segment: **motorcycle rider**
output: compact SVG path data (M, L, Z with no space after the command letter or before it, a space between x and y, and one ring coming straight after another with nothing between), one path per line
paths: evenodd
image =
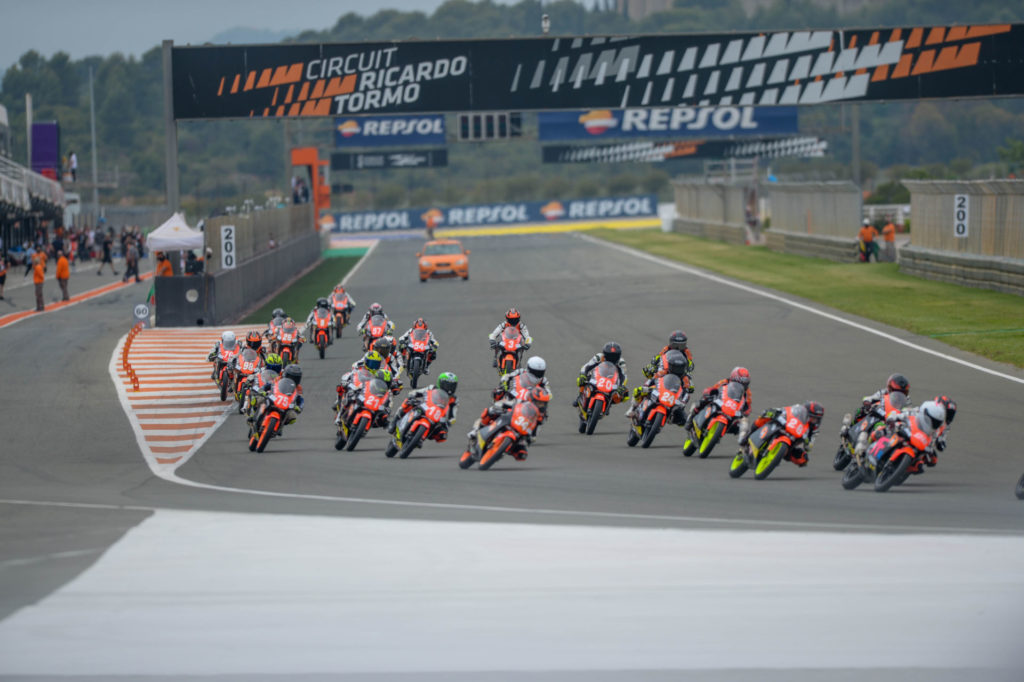
M458 383L458 377L452 372L442 372L437 379L436 388L441 390L448 394L449 398L446 419L448 425L455 423L458 405L458 399L455 395ZM411 391L395 413L390 417L387 428L388 434L394 434L398 422L406 413L422 404L427 394L431 391L431 386ZM444 442L447 437L447 427L439 435L439 441Z
M532 343L532 338L526 325L521 321L521 317L519 311L513 307L506 311L505 316L505 320L498 325L491 333L488 338L492 351L494 351L494 358L492 362L492 367L497 367L500 344L499 338L506 328L512 327L518 330L524 339L523 348L524 351L529 349Z
M477 439L481 427L489 425L506 412L512 409L519 401L512 397L507 396L498 398L499 393L495 391L496 402L485 409L474 423L467 435L469 445L463 456L471 451L472 445ZM551 398L551 393L545 386L537 385L532 388L529 395L529 399L538 410L541 416L538 420L539 425L547 411L547 406ZM526 459L526 452L518 452L512 454L519 462Z
M429 366L436 358L436 352L439 345L434 335L429 329L427 324L423 317L419 317L414 322L411 328L399 337L397 344L398 349L404 360L404 354L409 345L411 336L414 330L422 329L426 331L429 341L429 348L425 360L423 371L423 375L429 375Z
M677 350L685 355L687 362L687 374L691 374L694 368L694 364L692 354L688 348L688 340L686 334L680 330L674 330L669 337L668 344L651 359L650 363L641 369L645 377L650 378L654 376L659 370L664 370L664 356L671 350Z
M394 376L381 354L375 350L370 350L359 360L353 364L353 369L343 375L336 387L338 398L334 408L339 409L345 405L354 374L358 368L364 368L377 378L388 384L392 393L399 393L403 385Z
M628 394L626 364L622 356L622 348L618 343L610 341L606 343L601 351L593 356L590 360L581 367L576 382L578 387L582 387L589 377L592 371L601 363L606 361L615 365L618 371L620 385L617 391L621 398L625 398ZM572 407L578 407L579 393L572 402Z
M937 463L937 453L945 450L947 446L945 435L956 414L957 406L955 402L947 396L943 395L934 398L931 402L943 408L944 414L943 423L937 427L929 445L924 454L924 464L928 467L934 467ZM916 462L907 470L911 473L920 473L924 470Z
M748 429L745 424L739 435L739 445L741 450L747 447L750 434L755 431L769 421L785 413L787 423L794 418L806 426L806 434L803 439L803 447L799 447L794 442L794 447L789 454L791 461L799 467L806 466L809 460L809 454L813 447L813 443L821 423L824 413L824 406L812 400L801 404L797 404L783 408L770 408L764 411L753 423L753 427Z
M263 338L259 331L255 330L250 330L246 336L246 346L256 351L260 356L262 360L266 361L267 352L262 344Z
M395 324L389 320L380 303L375 302L370 305L356 329L362 334L365 333L368 322L373 316L380 315L387 321L387 328L384 334L393 334Z
M315 339L316 317L331 319L331 302L325 297L319 297L306 320L305 325L308 329L307 336L311 341ZM328 345L333 344L332 334L328 331Z
M625 414L625 418L631 418L640 404L651 392L659 379L667 374L673 374L679 377L686 393L693 393L693 388L689 384L689 378L687 374L689 363L685 355L680 351L672 349L666 352L661 359L661 367L643 384L634 389L630 406ZM681 425L685 422L686 416L685 409L682 404L676 404L669 416L674 424Z
M332 309L334 313L346 311L349 317L349 319L356 303L353 297L347 293L343 285L339 283L333 289L330 299Z
M269 343L271 351L276 352L276 341L279 330L283 326L286 315L283 309L279 307L272 310L271 319L263 335Z
M304 399L301 386L302 370L298 364L291 364L284 368L280 376L272 381L263 383L256 391L261 397L265 397L277 388L282 379L290 379L295 383L297 395L295 405L289 410L289 414L285 415L285 424L291 424L296 420L296 416L301 413L304 405ZM266 408L265 401L255 415L249 417L247 421L258 424Z
M888 377L885 387L868 396L862 397L862 405L851 417L850 424L856 423L866 415L873 405L884 400L886 396L893 392L901 392L909 399L910 384L909 381L904 375L897 373L893 373ZM844 418L844 429L848 429L848 425L845 424L846 420Z
M208 356L208 361L215 362L210 377L216 381L223 365L229 363L239 354L241 349L236 339L235 333L229 330L222 333L220 341L216 343ZM226 360L221 357L221 349L228 351L229 356Z
M752 395L749 387L750 383L750 372L744 367L737 366L733 368L727 377L704 389L700 399L687 416L684 428L691 428L694 417L707 405L714 401L730 382L736 382L744 386L745 390L742 401L741 418L736 426L738 432L746 428L746 419L749 415L752 404Z

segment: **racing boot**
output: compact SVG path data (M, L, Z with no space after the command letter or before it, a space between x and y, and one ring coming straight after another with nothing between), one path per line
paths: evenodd
M854 449L854 457L858 464L862 464L864 455L866 453L868 442L868 434L862 431L858 436Z
M852 414L846 413L843 418L841 427L840 432L840 437L845 438L849 431L850 426L852 423Z
M740 419L739 426L739 430L738 443L741 448L745 448L747 444L749 435L749 424L747 418L744 417Z

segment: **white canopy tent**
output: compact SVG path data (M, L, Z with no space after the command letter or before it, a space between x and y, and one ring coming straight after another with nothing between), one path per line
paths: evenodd
M202 249L204 245L204 233L190 228L186 223L182 213L176 213L163 224L150 233L147 238L147 247L153 251L173 251L197 249Z

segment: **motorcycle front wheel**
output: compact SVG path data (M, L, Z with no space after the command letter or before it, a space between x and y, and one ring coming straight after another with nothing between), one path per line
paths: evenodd
M771 474L780 462L784 460L789 450L789 446L782 442L778 442L771 447L766 455L759 458L755 467L755 478L758 480L764 480Z
M902 477L911 463L911 458L904 454L895 462L891 459L884 464L875 481L875 492L886 492Z
M356 446L368 427L367 420L363 418L353 429L348 438L346 445L347 451L353 451Z
M1016 486L1015 494L1018 499L1024 500L1024 475L1022 475Z
M645 426L643 435L641 441L641 447L646 449L650 447L662 426L653 420Z
M707 458L720 439L723 431L723 425L717 421L712 423L709 429L701 443L698 455L701 458Z
M408 435L406 442L403 443L403 446L399 454L400 459L406 459L411 453L420 443L426 434L426 430L421 426L418 426L412 433Z
M510 438L506 438L497 448L490 450L481 458L479 468L482 470L488 470L498 461L503 457L511 446L513 442Z
M586 435L592 435L602 415L603 409L596 401L591 407L589 416L587 420L585 431Z

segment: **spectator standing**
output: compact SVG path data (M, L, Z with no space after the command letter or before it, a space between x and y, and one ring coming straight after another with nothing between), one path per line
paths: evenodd
M876 230L869 220L865 218L858 236L859 241L860 257L863 262L870 262L871 255L875 255L875 261L878 261L877 245L875 242L875 238L878 234Z
M132 237L128 237L125 242L125 257L126 271L122 281L127 282L133 275L137 283L141 281L138 274L138 266L139 252Z
M885 254L885 258L887 262L896 262L895 238L896 228L890 217L887 223L882 230L882 234L884 242Z
M77 153L72 150L69 154L70 164L70 169L72 178L72 182L76 182L77 178L78 160Z
M44 310L43 284L45 279L46 257L42 252L37 250L32 259L33 283L34 281L36 304L36 311L39 312Z
M69 262L63 251L58 251L58 255L56 265L56 278L61 290L62 296L62 301L69 301L68 285L70 274Z
M102 260L97 273L98 277L102 272L104 264L110 264L110 268L114 276L119 275L114 267L112 261L113 232L111 227L105 235L101 230L97 229L97 239L102 239Z

